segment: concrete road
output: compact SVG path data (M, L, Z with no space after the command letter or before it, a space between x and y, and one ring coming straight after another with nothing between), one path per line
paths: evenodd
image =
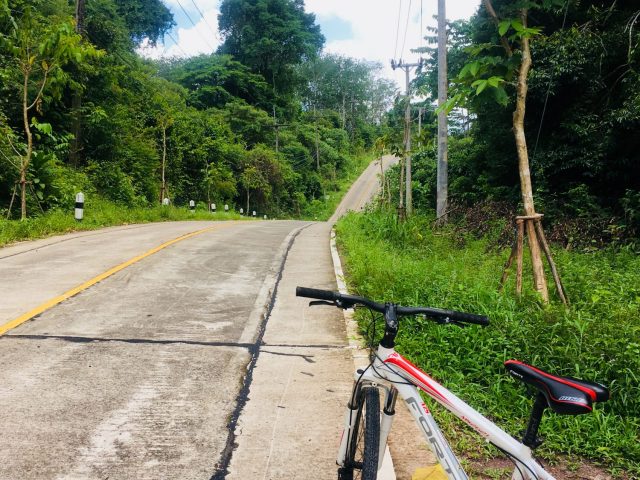
M214 475L228 436L227 422L234 410L245 370L251 358L271 286L281 266L288 236L304 222L231 222L175 244L132 265L0 337L0 355L4 361L0 377L0 479L209 479ZM177 224L155 224L133 229L113 229L103 234L39 242L36 250L25 245L1 250L0 274L3 320L93 275L164 240L204 226L186 222Z
M110 479L335 478L335 455L344 403L351 386L352 363L341 313L334 309L311 309L293 295L296 284L335 289L328 240L331 222L310 224L290 221L259 222L182 222L129 226L51 238L0 249L0 326L44 304L43 313L0 336L0 352L4 367L0 373L0 479ZM378 164L367 169L339 207L339 212L361 208L377 189ZM199 233L129 264L123 263L184 234ZM55 305L52 301L80 284L83 291ZM118 264L122 269L104 279L101 275Z

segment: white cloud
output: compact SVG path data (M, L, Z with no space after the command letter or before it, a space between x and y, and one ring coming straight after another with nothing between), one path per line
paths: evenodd
M322 16L336 16L350 23L354 38L327 42L324 51L380 62L384 68L383 75L393 79L404 90L405 78L402 70L393 71L390 66L390 58L402 58L409 62L416 61L419 56L409 51L421 45L421 37L425 36L427 26L436 26L436 20L432 17L437 14L437 1L417 0L306 0L306 10ZM448 0L447 5L447 19L452 20L470 17L478 8L481 0ZM420 30L420 17L421 3L422 7L422 36ZM400 9L400 24L398 33L398 15ZM409 14L409 19L407 24L407 14ZM411 11L407 12L410 4Z
M197 0L196 4L203 15L196 10L191 3L186 0L181 0L181 4L186 8L190 17L196 23L195 27L185 18L186 24L175 29L170 34L165 36L164 42L159 42L154 48L145 41L138 50L139 54L145 57L156 59L167 57L189 57L205 53L212 53L220 45L221 41L218 32L218 25L217 20L219 12L218 7L219 0ZM164 0L176 14L178 12L179 6L176 0ZM192 9L187 9L188 4ZM177 41L176 45L173 39Z
M404 73L400 70L393 71L390 66L390 58L402 58L406 61L410 62L418 60L418 55L409 51L421 45L420 37L426 35L426 26L435 26L437 2L433 0L305 0L306 11L325 17L337 17L351 24L352 38L326 42L325 51L379 62L384 66L383 74L387 77L394 79L403 91L405 82ZM221 42L217 30L217 19L220 0L193 0L200 11L204 13L205 22L190 0L164 0L178 18L184 18L184 22L171 34L177 41L177 45L167 36L165 40L168 47L160 43L157 47L143 46L139 51L141 55L152 58L177 56L181 57L213 52ZM481 0L448 0L447 5L447 18L451 20L468 18L476 11ZM193 21L197 22L195 27L185 18L180 5L185 8ZM400 23L396 46L396 33L398 29L398 15L400 7ZM422 35L420 29L420 14L421 4L422 8ZM407 24L407 13L410 19ZM407 12L410 4L411 11Z

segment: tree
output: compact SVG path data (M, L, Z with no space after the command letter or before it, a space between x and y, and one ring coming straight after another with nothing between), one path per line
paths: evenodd
M22 121L26 144L19 163L19 178L21 197L21 219L25 219L27 215L26 193L27 185L27 174L34 152L34 135L32 127L46 134L51 134L52 128L50 124L38 122L32 111L42 114L43 105L48 96L60 98L63 86L67 83L68 77L63 68L67 64L75 62L80 63L85 57L98 56L99 52L90 45L82 42L82 37L75 32L72 21L68 18L63 18L53 22L47 19L31 5L25 5L20 18L14 18L6 4L1 12L3 24L9 25L8 32L0 37L2 50L13 70L14 80L20 82Z
M499 15L494 6L492 0L483 0L483 5L490 20L495 26L502 56L496 56L496 44L490 43L480 45L474 48L475 60L466 64L458 74L458 83L461 87L443 108L451 108L465 97L479 96L484 92L491 92L498 102L506 106L508 101L508 96L505 89L505 83L515 81L516 97L512 123L516 146L524 216L518 218L518 240L508 264L517 256L519 282L522 266L521 251L523 233L521 228L526 228L533 269L534 285L544 302L548 302L549 297L541 254L541 247L543 248L551 267L560 297L566 303L565 295L545 238L540 221L541 216L535 210L527 144L524 126L529 74L532 65L530 41L541 32L541 28L528 27L528 14L530 9L541 10L562 7L564 0L545 0L520 2L516 5L504 4Z
M251 104L266 109L271 107L267 102L269 85L261 75L253 73L248 67L235 60L229 55L210 54L185 59L172 60L161 65L160 73L169 80L179 83L190 91L188 102L193 106L200 109L213 108L223 108L227 103L239 98Z
M273 87L274 96L279 93L286 95L291 94L296 85L293 66L316 56L324 44L324 38L313 14L305 13L303 0L222 0L218 21L220 32L225 42L219 47L218 52L231 55L238 61L251 68L253 72L261 74Z
M168 191L166 179L167 147L167 131L174 124L176 112L184 108L184 92L177 86L163 79L154 79L157 90L153 97L153 106L157 123L157 126L161 133L162 139L161 183L159 199L160 203L168 196Z

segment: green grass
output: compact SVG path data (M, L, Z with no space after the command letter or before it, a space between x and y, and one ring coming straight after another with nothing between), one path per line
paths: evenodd
M195 220L235 220L245 218L234 212L212 214L201 207L192 212L187 208L180 208L172 206L138 207L134 208L95 198L85 204L84 219L79 222L74 219L74 211L52 210L40 216L27 219L23 221L17 220L0 220L0 247L19 241L36 239L54 235L86 230L93 230L109 226L166 221Z
M640 472L640 257L630 251L608 250L585 254L556 251L555 258L572 302L571 309L564 309L555 298L550 306L543 306L531 291L531 280L525 276L525 295L519 301L514 295L513 274L502 293L497 288L508 251L491 251L488 239L456 238L452 230L433 231L431 218L417 216L399 226L392 212L373 212L363 215L350 214L337 225L339 245L343 253L350 288L357 293L382 301L393 301L401 304L435 306L488 315L492 322L487 328L472 326L464 329L440 326L423 319L408 319L402 322L397 349L438 379L447 387L516 437L526 424L532 403L523 385L508 377L503 366L505 359L519 359L558 374L598 381L609 386L612 392L611 401L596 406L592 414L574 417L545 413L540 433L546 441L537 452L551 460L559 453L589 458L608 467L613 472L625 471L635 479ZM485 456L492 454L478 437L469 435L452 416L438 409L436 415L456 447L467 452L483 447ZM361 326L365 327L368 316L361 315Z
M302 218L310 220L325 221L329 219L336 209L342 199L353 183L376 157L372 154L368 153L353 157L340 175L336 182L333 189L326 191L327 199L317 199L310 202L302 212Z

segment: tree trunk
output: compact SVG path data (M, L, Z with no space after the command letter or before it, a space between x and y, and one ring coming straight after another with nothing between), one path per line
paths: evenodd
M33 148L33 140L29 122L29 117L28 112L29 108L28 99L28 85L30 73L30 68L26 65L23 70L24 83L23 86L23 118L25 133L27 140L27 152L22 158L20 168L21 200L21 219L25 220L27 216L26 195L26 175L31 160Z
M165 176L166 166L166 127L167 126L163 125L163 152L162 157L161 178L161 182L160 203L162 203L165 197L166 193L166 180Z
M440 109L438 113L438 135L437 188L436 215L440 222L446 222L446 215L448 199L448 141L447 114L442 107L447 101L447 67L446 48L447 48L446 27L445 0L438 0L438 105Z
M72 123L72 130L74 137L71 146L69 154L72 166L77 167L80 161L81 140L82 130L81 116L82 96L80 90L75 90L73 93L71 110L73 118ZM76 10L75 14L76 22L76 32L84 37L85 0L76 0Z
M251 216L249 214L250 196L250 191L248 187L247 190L247 208L246 210L247 216Z
M411 157L411 104L409 72L409 68L407 65L405 68L406 92L405 127L404 135L405 151L405 203L406 207L405 211L408 218L412 213L412 209L411 172L412 174Z
M519 172L523 205L526 217L535 215L530 171L524 124L526 101L528 87L527 80L532 61L529 40L525 35L522 39L522 59L518 75L516 107L513 116L513 128L518 156ZM549 298L539 244L534 225L532 221L526 221L526 226L529 246L531 254L535 288L540 294L544 301L548 302ZM522 25L527 28L527 9L522 9L521 14Z

